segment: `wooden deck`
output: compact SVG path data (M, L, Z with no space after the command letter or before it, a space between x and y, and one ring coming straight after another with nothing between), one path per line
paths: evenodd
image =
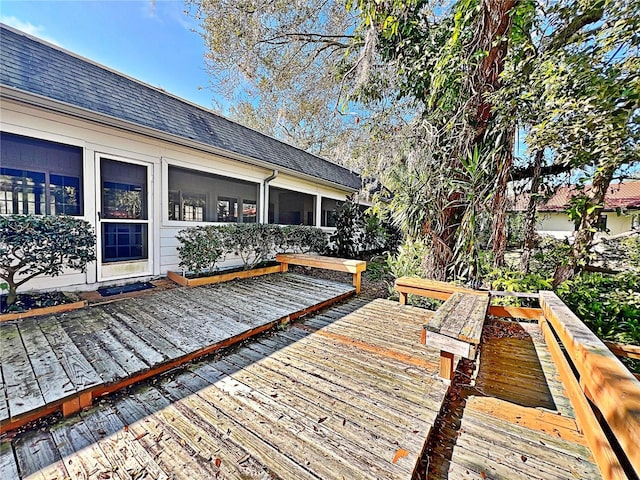
M33 429L1 444L0 459L6 478L114 478L182 478L187 479L232 478L331 479L410 479L448 388L437 376L437 353L424 348L418 341L425 311L384 300L369 302L357 297L272 334L260 336L224 354L164 375L158 380L106 399L98 406L43 429Z
M91 404L92 399L121 388L238 341L353 294L354 288L344 284L290 274L278 274L265 277L193 289L172 289L57 315L4 322L0 326L1 355L0 370L4 384L0 390L0 425L3 430L16 428L27 422L62 409L66 415Z
M68 478L301 479L483 479L602 479L576 421L575 416L537 323L516 324L516 336L491 335L491 326L486 326L477 374L473 375L459 367L450 386L438 377L439 351L420 344L422 325L433 313L386 300L369 301L360 297L330 306L289 325L212 356L185 365L116 394L103 397L98 405L57 422L0 438L0 478L64 479ZM187 346L215 338L216 327L206 319L209 315L226 328L274 309L276 317L299 302L318 302L317 290L336 295L347 286L287 274L274 283L275 278L193 289L172 289L154 314L160 319L152 330L145 297L101 306L96 322L129 328L134 320L144 327L136 337L142 341L163 338L166 351L184 352ZM111 328L99 330L102 368L93 356L87 362L97 375L106 373L107 362L124 370L130 360L111 361L125 352L114 347L125 332ZM90 345L96 334L85 340L65 322L69 315L52 320L67 337L43 334L51 345L73 338L77 351ZM224 322L220 318L220 311L236 312ZM17 325L24 345L34 340L24 334ZM186 335L189 325L199 334ZM145 358L142 351L134 355L140 362ZM91 324L76 326L83 333ZM121 316L129 312L126 324Z
M508 338L497 338L486 332L481 350L479 369L474 385L459 385L456 394L457 412L454 404L442 421L443 428L432 443L434 447L429 468L430 480L458 479L463 480L489 479L493 480L538 479L598 479L602 477L576 421L575 414L560 380L558 372L545 345L539 325L530 323L521 323L515 335Z

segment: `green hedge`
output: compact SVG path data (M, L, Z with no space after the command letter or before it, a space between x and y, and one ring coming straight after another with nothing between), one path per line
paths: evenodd
M250 269L263 262L274 260L276 253L306 253L311 252L324 253L327 245L327 239L325 233L319 228L304 226L283 226L263 224L228 224L191 227L181 231L177 235L180 244L177 248L180 259L180 267L190 272L198 274L209 271L215 271L217 264L225 259L227 255L232 254L238 255L242 262L245 269Z

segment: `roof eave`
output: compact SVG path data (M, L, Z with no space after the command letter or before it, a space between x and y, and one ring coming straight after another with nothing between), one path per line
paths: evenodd
M247 164L272 170L276 169L283 173L303 179L349 192L357 192L359 189L323 179L251 157L200 142L184 137L167 133L160 130L130 122L111 116L94 112L71 104L28 92L4 85L0 85L0 97L63 114L111 127L169 142L178 145L221 156Z

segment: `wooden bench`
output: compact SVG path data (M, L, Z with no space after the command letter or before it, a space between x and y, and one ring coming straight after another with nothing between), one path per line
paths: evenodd
M475 359L490 300L488 292L483 295L475 293L454 292L446 302L437 310L432 318L428 323L424 324L421 339L421 343L440 349L440 358L439 373L442 378L450 381L453 377L453 370L454 354L469 359Z
M465 287L458 286L445 282L409 277L398 277L395 282L395 289L399 295L399 302L406 305L408 294L411 294L428 297L440 300L447 300L453 293L458 292L469 294L485 296L489 293L487 291L475 290Z
M444 282L439 281L408 277L401 277L395 280L395 289L399 295L399 302L406 305L408 294L410 294L442 300L446 300L455 292L484 296L488 294L492 297L516 296L523 298L537 298L539 295L532 293L524 293L497 291L477 290ZM529 319L538 320L542 314L542 310L538 308L504 305L490 305L488 310L489 314L500 317Z
M281 271L286 273L289 264L296 265L327 269L337 271L347 272L353 274L353 284L356 289L356 293L360 293L361 287L361 273L366 270L366 261L305 254L276 254L276 261L281 263Z

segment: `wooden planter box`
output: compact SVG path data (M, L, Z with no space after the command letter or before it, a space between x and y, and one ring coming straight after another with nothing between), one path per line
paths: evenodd
M83 308L87 305L87 301L82 300L73 303L69 303L58 305L28 310L24 312L8 313L0 315L0 322L4 321L13 320L30 317L46 315L65 312Z
M241 279L265 275L275 273L280 273L282 269L281 265L275 265L266 267L227 273L222 273L210 276L193 278L187 278L176 272L168 271L167 277L181 286L192 287L210 284L220 283L230 281L236 279Z

